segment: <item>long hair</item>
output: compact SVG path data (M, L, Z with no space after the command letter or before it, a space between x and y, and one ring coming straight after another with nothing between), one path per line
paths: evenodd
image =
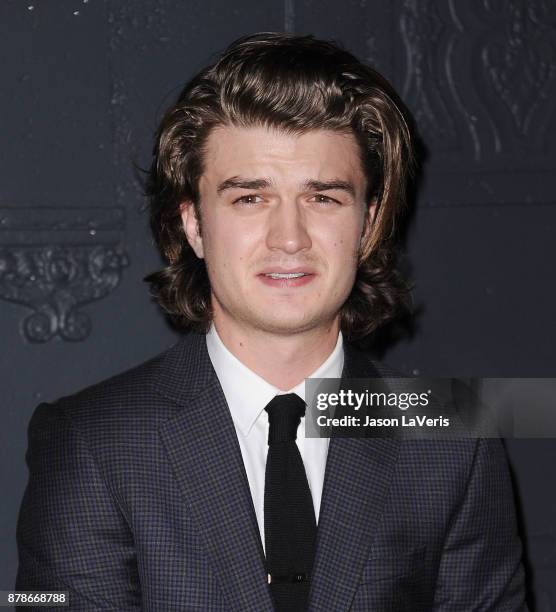
M240 38L230 45L215 63L205 68L188 82L175 103L165 114L158 129L146 189L153 237L168 266L145 277L153 295L177 328L207 331L212 319L210 284L204 260L197 257L185 237L179 205L186 200L192 203L202 232L198 185L203 169L206 140L215 126L263 126L298 135L318 128L353 134L359 146L361 160L367 181L366 204L376 199L377 207L371 231L360 248L357 275L351 292L340 312L341 330L348 340L361 341L407 308L410 302L409 289L396 267L395 231L397 219L406 202L406 185L413 166L412 144L407 112L392 87L382 75L333 42L284 33L263 32Z

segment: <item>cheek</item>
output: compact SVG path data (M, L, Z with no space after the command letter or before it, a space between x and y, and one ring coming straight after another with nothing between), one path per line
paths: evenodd
M359 236L356 232L344 231L339 233L337 232L331 244L330 253L337 265L341 267L353 265L353 260L358 258L357 257L360 245Z
M206 255L207 259L211 261L213 269L217 268L222 271L239 276L246 270L249 264L253 259L258 243L252 232L247 231L229 226L230 227L220 227L212 231L208 240L208 245L204 248L208 251Z

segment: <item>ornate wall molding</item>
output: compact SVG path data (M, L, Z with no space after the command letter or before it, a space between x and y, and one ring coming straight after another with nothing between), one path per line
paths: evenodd
M545 153L545 137L554 118L553 98L556 93L556 29L554 5L544 0L481 0L469 3L460 3L455 0L439 3L432 0L399 0L400 13L399 28L404 51L404 73L402 93L412 109L423 136L432 154L449 152L457 157L471 154L477 163L500 167L518 152L532 154L537 159L526 158L536 167Z
M402 89L402 96L409 101L417 124L424 139L434 150L459 149L461 144L455 120L449 110L454 101L447 104L444 98L449 94L446 69L449 58L448 50L457 34L456 25L451 19L439 11L438 3L433 0L403 0L400 15L400 30L405 52L405 62L406 66L404 82Z
M69 341L81 341L89 335L92 325L90 317L81 307L104 297L116 288L120 281L123 268L130 263L122 245L121 238L125 216L122 208L7 208L0 208L0 299L25 306L32 312L21 321L22 334L29 342L45 342L56 336Z
M510 114L516 135L521 138L527 138L530 132L533 118L542 103L547 100L551 86L556 76L556 61L555 28L552 22L554 10L545 0L483 0L482 12L490 24L490 37L484 44L481 54L483 69L487 82ZM538 118L542 123L546 118Z

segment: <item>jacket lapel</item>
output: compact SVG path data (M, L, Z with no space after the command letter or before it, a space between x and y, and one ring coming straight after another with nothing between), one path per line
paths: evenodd
M317 536L317 546L309 604L310 612L320 612L329 611L342 612L349 609L364 565L369 555L373 537L383 510L396 464L400 442L394 439L366 438L339 438L332 434L328 452ZM344 388L348 386L348 379L377 377L388 373L377 369L367 357L350 343L344 342L344 365L341 384Z
M179 486L183 492L188 511L198 526L204 540L218 580L227 599L227 609L241 611L252 609L271 612L273 607L266 579L263 550L247 478L235 429L225 398L209 358L204 335L191 333L169 351L161 364L158 385L159 392L180 405L181 409L159 431Z

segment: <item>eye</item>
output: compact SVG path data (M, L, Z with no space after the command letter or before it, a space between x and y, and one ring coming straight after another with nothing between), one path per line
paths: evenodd
M255 199L258 198L260 199L260 196L253 194L248 194L250 195L245 195L238 198L233 201L233 204L238 204L252 205L256 204Z
M339 201L329 197L322 194L317 194L312 198L316 198L316 202L319 204L335 204L339 205L341 204Z

